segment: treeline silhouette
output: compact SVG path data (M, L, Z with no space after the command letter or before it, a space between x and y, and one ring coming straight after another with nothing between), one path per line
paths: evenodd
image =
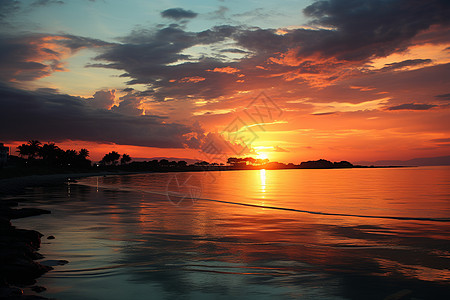
M27 165L32 166L38 166L61 167L66 168L70 167L75 168L92 168L92 161L88 159L90 151L84 148L78 151L71 149L64 150L52 142L50 142L43 144L37 140L31 140L17 147L21 159L24 160ZM98 166L117 166L120 162L120 165L125 165L132 161L132 159L129 155L125 153L121 155L117 151L113 151L104 155L102 160L98 163Z
M37 174L72 171L79 172L98 170L115 171L146 172L147 171L162 172L183 171L200 171L233 170L276 169L320 169L343 168L362 167L353 165L348 161L333 162L322 159L314 161L301 162L301 164L270 162L269 159L261 159L250 157L239 158L237 157L229 157L226 163L212 163L205 161L199 161L190 165L185 160L175 161L170 161L165 159L146 161L132 161L131 157L125 153L122 155L115 151L108 152L98 163L93 164L89 159L89 150L83 148L78 151L71 149L64 150L51 141L43 144L37 140L30 140L30 141L17 147L20 157L10 156L10 171L14 165L18 174Z
M24 159L26 158L26 163L29 165L37 165L53 167L63 167L86 168L91 167L91 162L88 158L90 152L86 149L82 149L78 151L70 149L65 150L56 145L55 143L51 142L43 144L37 140L30 140L27 144L23 144L17 147L20 157Z

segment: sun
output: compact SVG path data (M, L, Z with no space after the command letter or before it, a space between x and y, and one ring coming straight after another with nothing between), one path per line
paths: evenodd
M258 151L257 156L256 158L259 159L268 159L268 157L267 153L263 152L259 152Z

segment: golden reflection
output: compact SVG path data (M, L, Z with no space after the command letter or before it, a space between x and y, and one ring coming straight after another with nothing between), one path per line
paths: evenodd
M260 172L260 182L261 186L262 198L265 198L266 186L266 171L265 169L261 169Z

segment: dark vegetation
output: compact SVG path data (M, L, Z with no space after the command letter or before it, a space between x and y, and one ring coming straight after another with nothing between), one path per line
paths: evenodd
M212 163L205 161L200 161L193 164L189 164L185 161L170 161L166 159L146 161L132 161L131 157L125 153L122 155L115 151L105 154L101 161L97 163L92 163L89 159L89 150L83 149L78 151L71 149L64 150L55 144L51 142L43 144L36 140L30 140L29 142L18 147L19 156L14 156L10 155L8 165L0 170L0 179L4 178L31 175L36 175L62 173L76 173L99 171L151 172L190 171L264 169L317 169L348 168L357 167L346 161L336 162L332 162L322 159L315 161L302 162L301 164L271 162L267 159L256 159L252 157L239 158L235 157L228 158L227 163Z

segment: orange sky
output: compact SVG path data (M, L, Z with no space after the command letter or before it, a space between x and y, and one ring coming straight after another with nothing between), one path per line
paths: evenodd
M135 158L170 157L223 161L230 156L252 156L277 161L298 163L302 161L323 158L331 160L368 161L449 155L450 146L449 107L450 95L450 28L446 19L449 6L436 0L421 4L396 0L383 5L352 7L346 2L330 0L328 7L316 2L301 3L302 9L292 12L280 7L280 13L290 17L273 17L270 24L259 24L256 17L251 24L243 24L238 13L210 18L212 14L195 5L186 8L199 13L185 13L180 16L154 15L159 24L144 25L125 23L120 38L105 29L110 21L98 14L95 22L106 26L87 30L82 23L61 18L71 10L76 13L79 6L68 4L58 6L44 5L38 9L14 8L4 4L12 13L2 19L6 27L0 31L0 97L0 141L13 148L29 139L55 142L63 148L89 148L92 161L100 160L105 153L115 150ZM49 23L52 18L65 25L64 33L54 34ZM105 14L116 15L115 4L91 3L105 9ZM31 23L18 22L25 15L40 25L42 30L32 30ZM130 7L136 15L136 22L141 22L139 13Z

